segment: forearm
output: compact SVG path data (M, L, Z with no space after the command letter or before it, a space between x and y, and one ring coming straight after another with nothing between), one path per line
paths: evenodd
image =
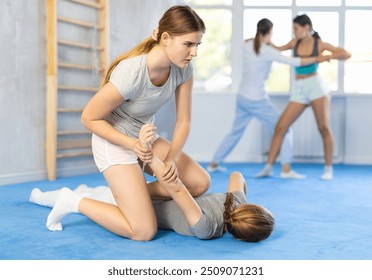
M86 127L95 134L102 138L103 138L109 141L110 143L124 147L132 150L135 142L138 140L128 136L116 129L109 123L105 120L95 120L93 121L82 121L84 126Z
M170 148L167 155L164 161L172 161L176 162L178 158L178 157L181 152L188 137L190 129L190 122L188 121L182 121L184 122L176 123L176 124L171 144Z
M202 212L199 206L184 185L182 185L182 187L176 192L172 193L172 198L179 208L185 217L189 226L192 226L198 223L202 216Z
M345 60L350 58L351 56L351 54L345 50L342 49L334 52L330 55L331 59Z
M201 209L189 192L183 183L177 178L175 182L168 183L162 180L162 174L166 165L158 158L154 156L149 164L150 167L153 171L159 182L162 186L169 194L177 205L185 217L187 221L190 226L195 225L200 219L202 215Z
M301 66L306 65L317 63L319 62L318 59L318 57L305 57L301 58Z

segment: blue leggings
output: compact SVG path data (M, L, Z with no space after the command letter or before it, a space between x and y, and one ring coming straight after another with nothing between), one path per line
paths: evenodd
M231 130L218 147L213 157L213 161L218 164L224 161L225 159L237 144L241 138L247 126L252 119L256 118L264 124L273 135L277 121L279 120L280 114L278 110L274 106L269 99L265 99L257 101L249 100L240 95L237 95L235 118L232 129ZM290 127L283 140L280 155L280 160L282 164L291 163L293 155L293 132Z

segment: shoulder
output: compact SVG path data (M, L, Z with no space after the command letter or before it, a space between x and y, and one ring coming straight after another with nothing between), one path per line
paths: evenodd
M264 44L261 47L260 52L261 54L269 59L274 59L274 58L282 55L280 51L273 46L272 45Z
M119 62L112 72L109 80L118 90L125 99L130 99L138 86L144 81L145 77L146 64L146 60L144 56L138 56L126 59Z
M193 66L191 62L188 64L183 68L172 65L172 74L176 80L177 84L177 86L184 83L192 76L193 72Z
M248 46L248 48L252 48L254 43L254 40L251 38L244 40L243 45L243 46L247 48Z
M144 55L140 55L140 56L131 57L123 60L115 67L115 69L122 70L133 71L137 71L141 69L143 69L146 64L146 60Z
M287 45L291 48L295 47L296 45L300 43L301 40L294 38L290 41L289 41Z

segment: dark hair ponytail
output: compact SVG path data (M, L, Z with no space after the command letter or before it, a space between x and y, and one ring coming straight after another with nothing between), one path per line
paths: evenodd
M303 27L306 25L309 25L310 31L312 35L315 39L320 39L318 32L316 32L313 28L312 22L310 18L310 17L305 14L304 14L296 16L293 20L293 23L296 23Z
M260 35L264 36L270 32L273 26L273 24L269 19L265 18L263 18L257 23L257 27L256 34L254 40L254 50L257 55L258 55L260 51L261 43L259 37Z

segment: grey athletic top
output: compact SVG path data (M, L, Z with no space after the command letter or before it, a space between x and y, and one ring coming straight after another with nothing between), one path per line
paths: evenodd
M118 90L125 101L114 110L110 114L106 119L110 123L118 130L129 136L138 138L139 131L144 124L149 123L154 123L155 119L154 115L172 96L179 85L185 82L191 77L193 70L191 62L184 68L180 68L172 64L169 77L165 84L160 87L153 85L149 77L147 65L147 54L126 59L122 61L116 66L111 75L109 80Z
M189 236L195 236L201 239L209 239L222 236L224 227L223 217L224 207L224 203L226 199L226 193L214 193L203 195L195 199L197 203L200 207L203 214L198 223L193 226L189 226L184 215L173 200L163 201L155 201L153 202L157 218L159 228L173 230L179 234ZM242 192L237 191L233 192L235 199L235 205L237 206L243 203L246 203L246 195Z

